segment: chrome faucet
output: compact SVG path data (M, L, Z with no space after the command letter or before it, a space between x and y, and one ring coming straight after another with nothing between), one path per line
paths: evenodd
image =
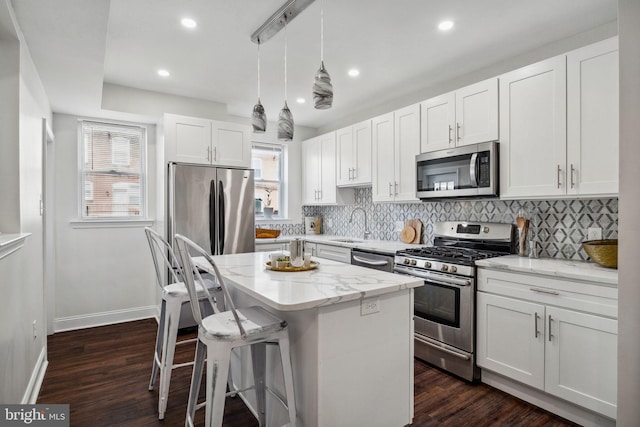
M371 234L371 232L368 227L367 222L367 215L365 210L361 207L357 207L352 210L350 218L349 223L353 223L353 217L354 213L358 210L362 211L364 215L364 239L367 239Z

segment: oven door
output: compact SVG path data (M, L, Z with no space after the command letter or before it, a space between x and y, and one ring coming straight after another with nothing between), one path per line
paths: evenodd
M395 272L423 278L425 286L414 288L414 309L415 331L416 335L422 335L471 353L473 352L473 339L474 329L473 325L474 313L474 278L458 276L416 269L410 267L396 266Z

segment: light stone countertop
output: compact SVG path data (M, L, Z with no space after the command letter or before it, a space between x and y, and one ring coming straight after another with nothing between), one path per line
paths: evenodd
M600 284L617 286L618 282L618 269L606 268L592 262L544 258L534 258L522 257L515 255L504 256L476 261L476 266L481 267L518 272L530 273L562 278L592 282Z
M361 249L386 254L395 255L396 251L409 248L416 248L426 246L426 243L416 244L408 244L401 241L371 240L355 237L349 237L333 235L313 234L306 234L304 235L295 235L283 236L273 239L256 239L256 244L265 243L287 243L293 239L298 238L314 243L318 243L355 249ZM341 242L335 240L342 240L347 238L353 242Z
M252 253L221 255L213 257L224 279L232 283L232 285L267 305L279 311L294 311L335 304L390 293L423 285L423 280L409 276L389 273L325 259L311 258L320 264L314 270L298 272L281 272L268 270L265 265L268 260L268 253L258 252ZM196 265L210 272L211 268L204 258L196 257Z

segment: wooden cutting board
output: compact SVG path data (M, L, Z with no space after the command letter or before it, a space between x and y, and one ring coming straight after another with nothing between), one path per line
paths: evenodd
M409 226L415 229L415 235L414 239L409 243L412 243L417 244L421 242L422 230L422 223L420 219L412 219L410 220L406 220L405 222L405 226Z

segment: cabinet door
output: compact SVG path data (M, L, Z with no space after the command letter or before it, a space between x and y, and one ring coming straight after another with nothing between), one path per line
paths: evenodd
M465 87L456 91L455 99L456 113L456 145L458 146L498 140L498 79L494 78Z
M566 172L566 73L565 56L561 55L500 76L500 175L501 197L557 196L565 194Z
M616 415L617 387L617 320L553 307L546 307L547 336L546 347L546 367L545 388L547 392L615 419Z
M318 243L316 249L317 251L316 256L320 258L324 258L332 260L350 264L351 260L351 249L349 248L329 245L323 244Z
M567 56L567 132L568 180L567 193L572 194L618 194L619 121L618 100L618 47L617 38L613 38L570 52Z
M303 142L302 147L302 158L303 204L309 205L318 203L320 182L319 183L320 171L320 146L318 137Z
M394 201L395 161L394 134L394 113L389 113L372 119L372 135L373 157L372 184L372 200L375 202L390 201Z
M420 152L430 152L448 148L454 146L455 126L455 94L452 92L422 102L420 105L421 123L421 143Z
M320 160L319 173L319 202L325 204L335 204L337 200L336 175L336 135L334 131L330 133L319 137Z
M544 320L545 306L505 297L477 292L477 364L481 367L501 374L539 389L544 389Z
M210 164L211 160L211 142L212 134L211 121L209 120L167 114L165 117L165 149L166 161L170 161L201 164Z
M232 123L212 122L212 146L211 163L222 166L241 167L251 167L251 132L248 126Z
M416 156L420 151L420 105L417 104L398 110L394 113L395 155L395 176L394 183L395 201L417 201L416 194Z
M256 241L255 248L256 252L263 252L282 251L286 250L286 246L288 242L287 243L283 242L277 243L261 243L258 241Z
M372 141L371 120L367 120L353 126L353 143L355 151L355 159L353 175L353 182L359 185L370 184L372 180Z
M338 186L351 185L353 182L353 170L355 162L354 160L355 150L353 138L353 126L336 131L336 183Z

